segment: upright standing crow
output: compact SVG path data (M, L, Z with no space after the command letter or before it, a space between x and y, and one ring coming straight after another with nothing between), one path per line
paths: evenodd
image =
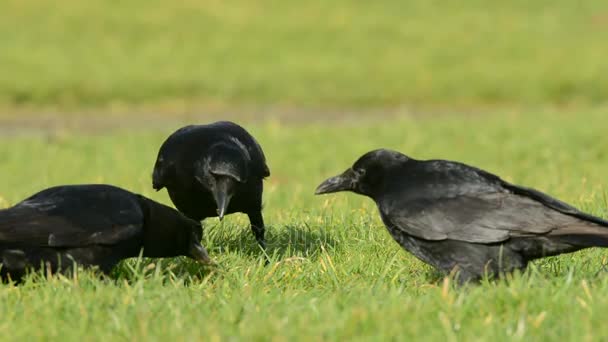
M199 221L208 217L219 216L220 220L228 213L242 212L248 215L255 238L260 245L265 248L264 234L265 230L262 212L263 179L270 174L263 151L255 139L243 127L231 122L217 122L209 125L194 125L183 127L168 137L161 147L153 171L153 186L156 191L166 187L172 201L179 210L189 217Z
M122 259L138 256L143 247L143 257L161 257L188 256L204 264L213 264L205 248L200 244L202 229L200 223L189 219L173 209L144 197L110 185L69 185L49 188L38 193L9 208L0 210L0 275L5 279L9 274L16 281L31 267L40 267L42 263L48 264L53 272L70 270L74 262L86 266L98 266L102 272L108 272Z
M524 269L530 260L562 253L567 253L594 246L608 247L608 221L584 213L567 204L535 190L511 184L488 172L456 162L441 160L423 161L412 159L396 151L381 149L367 153L357 160L353 166L340 175L327 179L317 188L316 193L321 194L343 191L351 191L372 198L378 206L382 220L395 240L404 248L423 261L447 273L457 267L460 281L477 280L485 274L497 275L517 269Z

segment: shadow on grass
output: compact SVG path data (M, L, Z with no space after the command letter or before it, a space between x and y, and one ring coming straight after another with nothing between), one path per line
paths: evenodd
M206 278L215 272L221 272L226 270L222 263L217 267L203 266L186 257L165 259L133 258L122 262L110 272L109 278L121 281L133 282L139 279L147 279L157 277L167 280L179 280L185 283ZM267 226L266 237L267 246L266 251L271 263L294 256L313 257L325 250L332 251L338 244L337 240L324 230L312 229L308 226L285 226L277 230ZM256 258L263 260L264 254L247 225L246 229L239 227L222 227L227 229L217 229L217 227L207 227L204 233L208 235L206 246L210 253L212 258L217 259L223 254L234 253L238 255Z
M119 282L125 281L128 283L133 283L142 280L150 280L154 279L162 281L163 283L172 282L172 283L181 282L188 284L194 281L198 282L214 273L219 268L212 266L204 266L189 258L185 257L177 257L175 258L164 258L160 259L142 258L134 258L122 261L107 275L101 276Z
M269 257L275 259L281 259L292 256L304 256L308 257L316 255L322 251L322 247L329 250L334 249L338 244L337 240L332 237L327 231L322 230L312 229L308 226L285 226L278 229L272 229L272 227L267 227L265 239L267 244L266 252ZM225 253L233 251L250 256L263 256L263 252L260 246L258 245L249 229L243 230L236 234L213 234L211 237L214 242L215 248L213 248L214 253Z

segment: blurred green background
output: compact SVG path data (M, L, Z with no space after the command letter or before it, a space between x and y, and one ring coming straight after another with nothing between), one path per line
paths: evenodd
M608 96L608 1L541 0L485 1L383 0L379 1L313 0L304 2L271 0L199 1L81 0L3 0L0 12L0 108L9 113L16 107L68 110L87 108L121 107L127 109L150 106L155 108L267 106L326 108L387 108L404 106L466 108L494 106L566 105L596 105L605 102Z

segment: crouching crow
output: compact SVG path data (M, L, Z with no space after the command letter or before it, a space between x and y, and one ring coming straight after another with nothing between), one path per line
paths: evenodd
M187 256L204 264L213 264L201 242L202 228L199 222L193 221L171 208L144 197L110 185L69 185L49 188L38 193L9 208L0 210L0 274L5 280L9 275L14 280L19 280L29 268L38 268L42 265L53 272L69 271L75 263L85 266L97 266L103 272L108 272L122 259L142 255L146 257L164 257Z

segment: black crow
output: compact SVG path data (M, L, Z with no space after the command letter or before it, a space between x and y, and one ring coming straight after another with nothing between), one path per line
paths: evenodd
M153 189L158 190L166 188L172 201L179 210L190 218L200 221L208 217L219 216L220 220L228 213L242 212L248 215L253 233L258 243L265 249L264 234L265 230L262 212L263 179L271 175L264 155L259 143L242 127L232 122L217 122L206 125L192 125L181 128L168 137L161 147L153 171Z
M107 273L122 259L139 256L142 249L144 257L163 257L188 256L204 264L214 264L201 244L202 228L200 223L186 217L174 209L123 189L108 185L68 185L49 188L35 194L12 207L0 211L0 274L5 280L9 274L16 281L31 267L40 267L42 262L54 272L68 271L75 263L85 266L98 266L101 271Z
M316 195L342 191L350 191L372 198L378 206L382 220L395 240L404 248L423 261L445 272L458 270L460 282L478 279L485 275L499 275L517 269L524 269L530 260L575 251L593 246L608 247L608 221L582 212L571 206L536 190L511 184L490 173L461 163L443 160L415 160L395 151L380 149L365 154L356 161L353 166L340 175L328 179L318 186Z

